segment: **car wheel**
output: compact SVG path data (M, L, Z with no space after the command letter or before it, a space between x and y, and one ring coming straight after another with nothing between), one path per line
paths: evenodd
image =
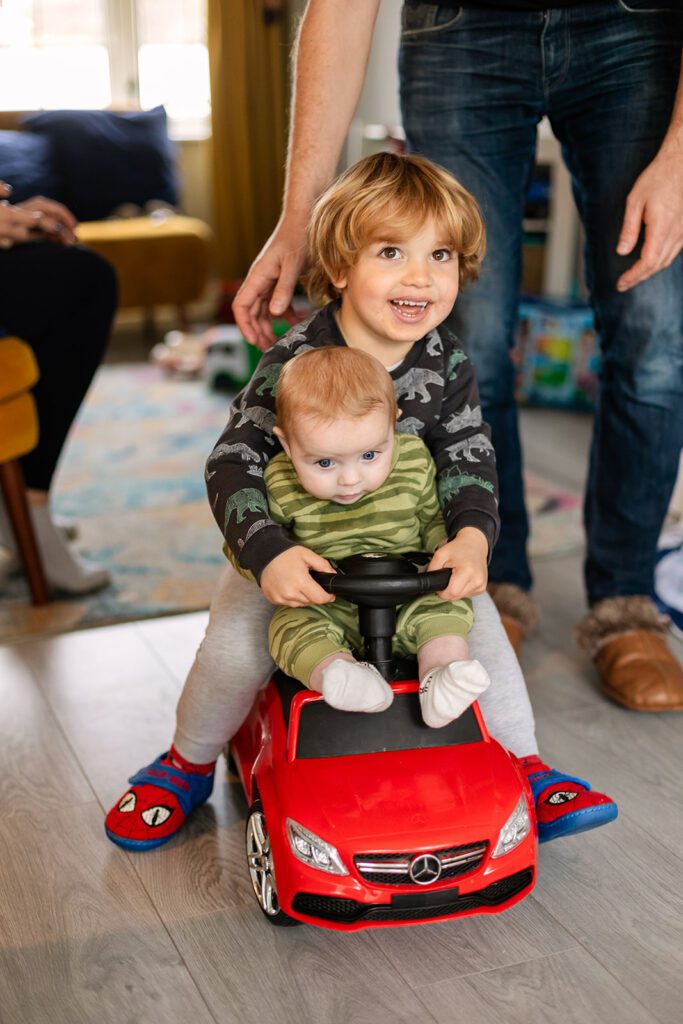
M272 852L265 817L261 802L257 801L252 805L246 827L246 849L248 869L255 896L263 913L270 923L275 926L292 926L300 923L280 909L273 867Z

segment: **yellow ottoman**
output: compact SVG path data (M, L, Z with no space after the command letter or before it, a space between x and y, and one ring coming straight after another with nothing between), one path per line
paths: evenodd
M177 215L165 217L154 216L80 223L78 230L79 240L94 249L112 264L118 276L120 307L140 307L150 310L159 305L177 306L182 321L186 321L184 306L200 298L208 280L212 232L207 224L198 219Z

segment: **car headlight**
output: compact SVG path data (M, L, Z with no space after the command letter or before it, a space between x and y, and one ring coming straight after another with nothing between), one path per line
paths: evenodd
M286 818L286 824L287 834L292 852L299 860L308 865L328 873L339 875L348 875L348 870L344 865L336 848L319 837L292 819Z
M522 794L514 810L499 833L498 841L492 855L492 858L500 857L508 853L518 846L529 833L531 829L531 823L524 794Z

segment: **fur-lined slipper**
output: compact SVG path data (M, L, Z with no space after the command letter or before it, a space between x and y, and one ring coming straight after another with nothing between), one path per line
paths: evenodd
M524 641L537 629L539 615L538 606L530 593L513 584L490 582L487 589L498 611L510 642L519 658Z
M647 596L631 596L607 598L594 605L578 626L575 634L577 644L593 660L603 645L617 636L638 631L644 631L665 636L668 618L659 612L653 601Z
M577 644L593 659L598 671L602 689L612 699L631 710L652 712L675 711L683 710L683 668L667 646L665 636L668 619L660 613L649 597L640 595L604 599L596 604L580 623L576 633Z

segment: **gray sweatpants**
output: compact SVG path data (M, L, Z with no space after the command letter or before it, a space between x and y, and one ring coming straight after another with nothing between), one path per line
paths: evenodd
M181 756L194 763L208 763L214 760L245 719L259 690L265 685L274 667L268 648L268 626L274 610L256 584L245 579L228 563L222 573L212 600L208 626L179 700L174 744ZM490 595L484 594L474 598L474 625L469 635L471 657L480 661L490 675L491 685L478 700L490 734L519 757L538 753L532 710L520 667Z

